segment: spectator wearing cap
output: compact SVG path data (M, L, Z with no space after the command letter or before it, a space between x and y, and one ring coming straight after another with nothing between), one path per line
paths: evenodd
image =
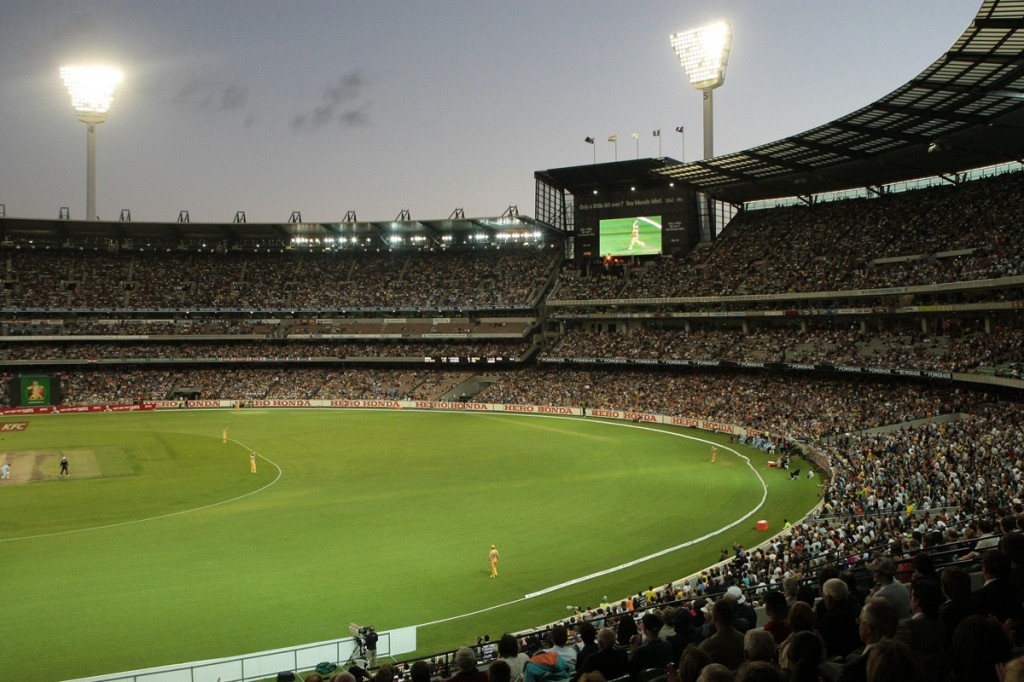
M658 613L650 611L641 618L641 634L633 637L629 659L629 672L632 680L639 680L642 672L652 668L663 670L668 663L672 662L672 645L666 641L659 638L659 634L663 626L663 619Z
M757 626L757 615L756 611L748 602L741 588L734 584L726 589L726 595L732 598L736 603L736 609L734 619L734 625L739 632L744 633L748 630Z
M896 572L896 565L891 557L880 557L868 563L867 567L871 574L874 581L877 585L871 592L869 596L885 599L891 603L896 610L899 619L910 618L912 614L910 594L908 588L903 584L895 580Z
M674 623L675 627L674 634L666 638L672 647L672 661L678 661L686 647L693 645L698 645L702 639L698 622L692 613L685 606L676 610Z
M767 620L763 628L772 634L777 645L781 645L790 634L791 630L787 621L789 608L784 595L776 590L771 590L764 594L764 604Z

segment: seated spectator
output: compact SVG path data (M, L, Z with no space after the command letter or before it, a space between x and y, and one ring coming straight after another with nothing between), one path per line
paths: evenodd
M964 570L957 566L948 566L943 571L941 577L941 588L946 601L941 605L939 612L945 628L947 649L952 642L953 634L961 621L967 617L976 613L976 609L971 592L971 577Z
M985 551L982 557L982 574L985 581L982 587L972 593L976 613L993 617L1009 631L1015 631L1015 639L1019 640L1024 629L1024 608L1016 594L1011 581L1011 563L1009 555L995 549Z
M905 585L895 580L896 572L896 565L892 558L885 556L868 563L867 567L871 574L876 586L871 592L869 596L887 599L894 606L900 619L912 616L909 591Z
M733 600L728 597L724 597L713 603L712 612L712 623L715 630L714 634L699 645L702 650L709 654L713 662L723 665L730 671L738 670L744 661L744 636L733 626L735 607Z
M953 642L949 658L950 671L946 682L999 682L999 668L1012 658L1012 642L998 622L983 615L972 615L962 620L953 636Z
M512 670L507 662L499 658L491 662L487 667L488 682L512 682Z
M822 602L823 610L816 623L816 628L825 643L827 658L844 658L860 646L857 619L860 613L848 598L849 592L846 583L838 578L832 578L825 581L822 587Z
M486 672L481 671L477 668L475 651L469 647L462 647L456 651L454 658L454 662L457 672L445 682L488 682L488 677Z
M754 661L745 663L739 670L735 678L735 682L786 682L786 678L782 669L775 663L764 661Z
M862 650L848 657L838 676L839 682L867 682L867 655L873 647L883 640L892 638L897 631L899 620L897 612L889 601L879 598L869 598L862 609L860 615L859 629L860 639L865 644Z
M789 673L789 682L820 682L819 673L819 666L824 662L825 652L824 644L817 633L810 631L796 632L786 641L780 652L780 667Z
M696 646L690 646L685 649L680 658L677 672L669 669L667 682L696 682L705 668L713 663L709 654L702 650ZM677 676L679 680L673 679L673 674Z
M782 593L770 589L763 597L765 613L768 619L763 628L772 634L777 645L781 645L791 632L787 619L789 608Z
M891 639L887 639L880 642L873 647L867 657L866 671L868 680L872 682L928 682L942 679L942 676L936 677L926 676L921 660L915 652L903 642Z
M654 611L650 611L641 618L641 627L642 635L634 636L629 657L629 672L632 679L638 681L643 670L656 669L663 670L671 661L672 645L658 637L664 623L661 616Z
M574 646L568 645L568 631L565 626L560 624L553 627L551 633L551 638L554 645L547 650L557 654L568 666L571 672L575 670L578 653L578 649Z
M598 651L581 661L581 669L584 673L599 672L608 680L613 680L627 674L629 670L629 664L626 649L616 647L616 634L611 628L603 627L597 634Z
M578 672L581 668L581 665L585 659L600 650L596 641L597 631L592 623L588 621L584 621L577 626L576 631L579 637L581 646L578 651L576 668Z
M759 661L775 663L777 659L777 646L771 633L761 628L751 628L744 635L744 658L747 663Z
M739 586L733 585L726 589L727 596L731 597L736 603L736 609L734 619L735 627L741 632L745 632L751 628L757 627L757 614L754 608L748 603L745 595ZM742 551L742 545L739 550Z
M919 658L928 679L933 680L945 675L947 658L945 625L941 619L939 612L942 602L941 589L928 579L918 578L911 584L911 603L914 614L912 618L901 620L894 639L907 645Z
M506 633L498 640L498 655L500 660L504 660L510 667L511 671L512 682L522 682L524 666L529 659L528 654L521 652L518 639L510 634Z
M672 645L672 661L678 661L682 655L683 651L689 646L699 644L702 639L700 629L697 625L697 621L691 612L686 607L681 607L676 610L675 617L675 633L665 639Z

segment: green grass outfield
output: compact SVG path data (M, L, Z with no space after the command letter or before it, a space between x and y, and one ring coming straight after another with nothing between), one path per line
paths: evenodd
M411 411L247 410L49 416L30 418L29 429L0 436L0 457L13 463L12 480L0 483L0 646L7 678L50 681L260 651L346 636L350 621L386 630L476 613L418 629L419 652L428 653L566 617L565 604L589 605L692 573L716 561L720 551L738 541L750 547L766 536L753 530L756 518L768 519L773 529L804 514L816 502L818 479L791 481L784 472L764 467L765 455L742 447L754 470L718 437L701 432L590 419ZM767 484L767 499L751 517L720 535L648 561L524 600L526 595L675 547L727 526L760 505L764 490L759 473ZM486 558L491 542L501 550L500 577L490 580ZM62 453L70 459L71 479L56 479ZM249 450L259 452L259 472L249 473ZM708 438L719 442L718 462L710 463Z

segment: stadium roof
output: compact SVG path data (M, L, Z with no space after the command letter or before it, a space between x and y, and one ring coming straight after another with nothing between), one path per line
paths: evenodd
M1024 162L1024 0L984 0L972 22L951 48L913 80L875 102L841 118L797 135L747 150L689 163L662 158L547 170L535 173L536 179L579 195L594 189L621 188L628 184L664 185L673 180L734 204L875 186L935 176L951 176L959 172L1009 162Z
M730 203L806 195L946 175L1005 162L1024 160L1024 0L984 0L974 20L950 49L913 80L866 107L807 132L744 151L690 163L670 165L652 172L692 186Z
M191 247L205 242L210 246L225 244L242 244L273 248L294 245L337 242L341 240L372 246L391 246L393 237L423 236L427 243L446 244L445 236L454 238L455 243L469 243L477 235L484 235L487 242L503 235L516 238L526 232L540 232L544 237L561 235L551 227L531 218L508 213L502 216L471 218L455 217L439 220L358 221L330 223L293 222L281 223L222 223L99 221L86 221L9 218L0 219L0 238L5 242L34 242L42 244L91 243L99 244L111 240L122 246L129 242L140 248L149 245L169 246L187 244Z

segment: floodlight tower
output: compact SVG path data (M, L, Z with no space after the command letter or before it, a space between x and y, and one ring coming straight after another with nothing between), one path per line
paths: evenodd
M97 65L68 65L60 68L60 74L68 91L79 120L87 125L87 220L96 221L95 154L95 126L105 121L117 86L123 81L123 74L121 70L111 66Z
M723 21L719 21L708 25L674 34L670 37L672 46L682 65L692 86L703 92L703 121L704 159L713 158L713 90L724 83L725 72L731 47L732 34L730 23Z

